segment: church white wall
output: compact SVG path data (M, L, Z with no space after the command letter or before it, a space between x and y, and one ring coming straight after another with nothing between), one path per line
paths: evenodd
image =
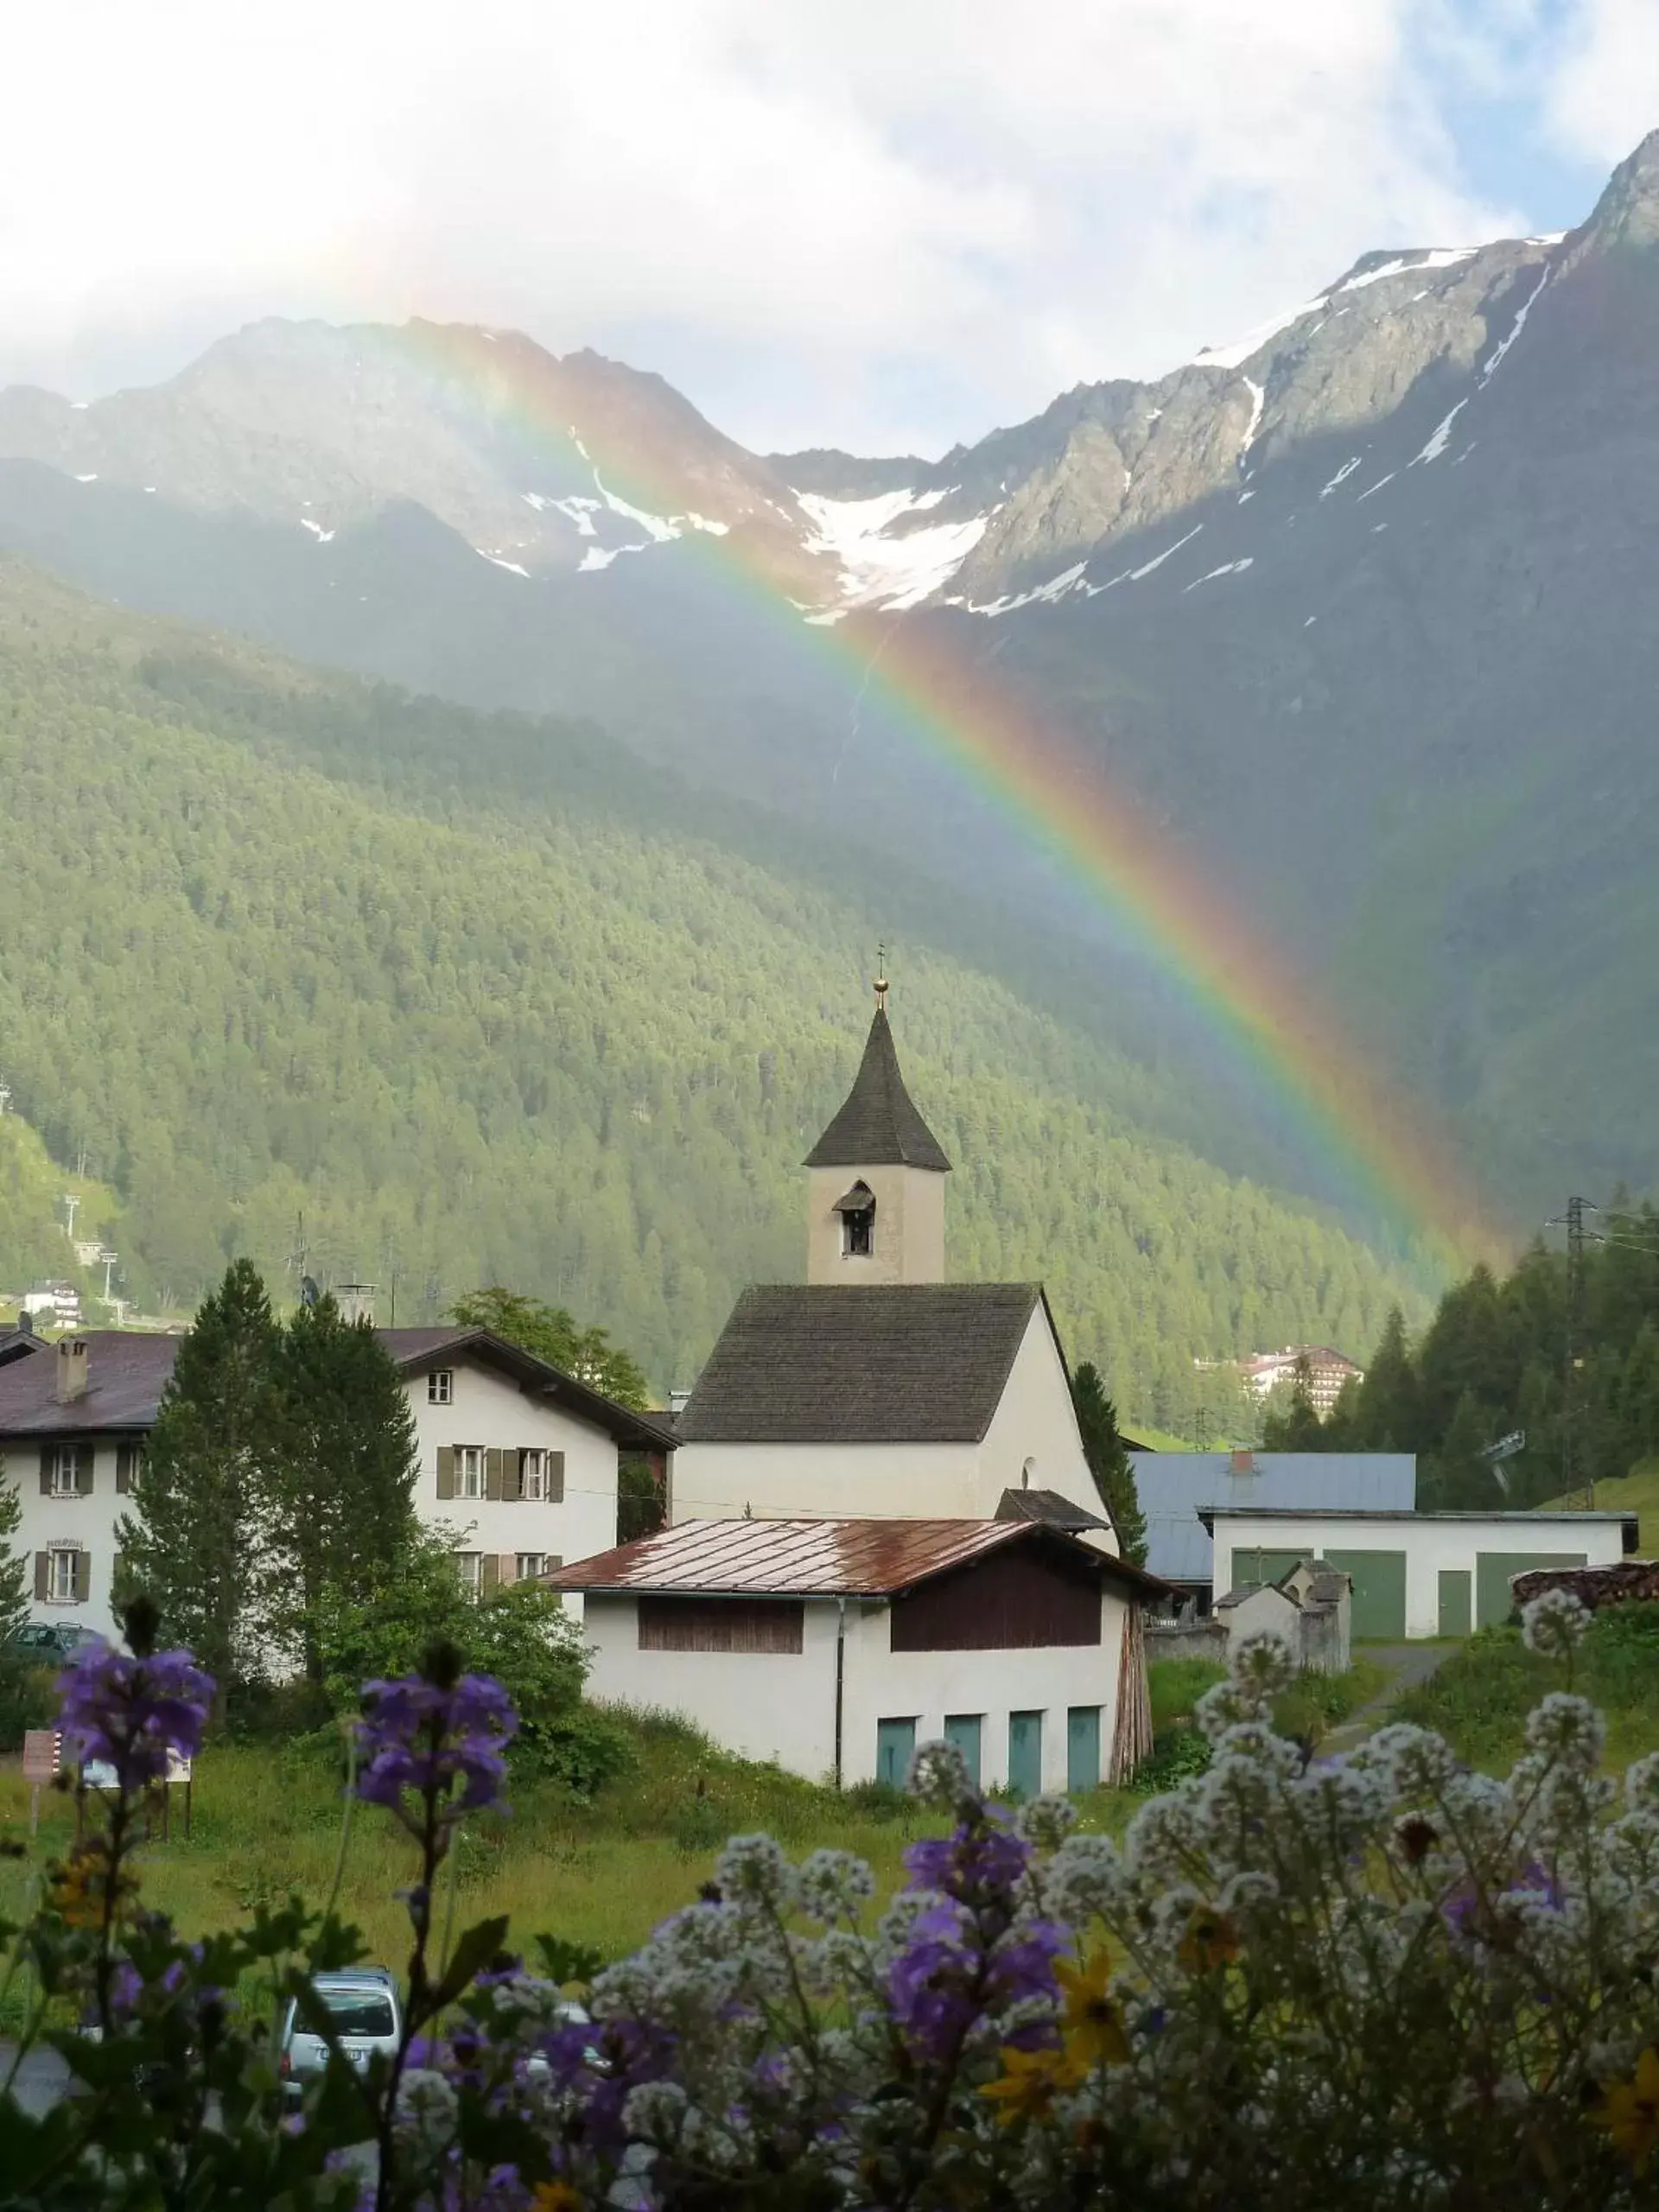
M1104 1519L1107 1516L1084 1457L1061 1353L1041 1304L1033 1310L1004 1392L979 1452L977 1514L991 1516L1004 1489L1020 1490L1029 1461L1029 1488L1052 1490ZM1116 1556L1119 1548L1115 1531L1109 1541L1103 1535L1098 1546Z
M890 1647L891 1611L882 1603L847 1602L842 1704L842 1780L849 1787L875 1776L879 1721L912 1718L919 1743L940 1738L946 1715L978 1714L982 1720L982 1783L989 1789L1007 1783L1010 1713L1040 1711L1044 1789L1065 1789L1069 1711L1071 1707L1098 1706L1103 1766L1114 1740L1120 1648L1128 1612L1123 1599L1104 1592L1100 1646L1027 1650L893 1653ZM822 1599L805 1604L802 1654L666 1653L639 1650L637 1600L596 1593L588 1598L585 1625L593 1655L588 1694L598 1700L675 1711L702 1727L721 1746L747 1758L769 1759L813 1781L825 1780L834 1768L836 1600Z
M982 1517L977 1445L687 1444L675 1452L671 1519L733 1518L751 1511L757 1517Z

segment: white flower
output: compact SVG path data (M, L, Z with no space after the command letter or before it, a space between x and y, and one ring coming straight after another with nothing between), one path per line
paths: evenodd
M1599 1766L1605 1740L1605 1724L1600 1713L1586 1699L1558 1691L1547 1695L1528 1717L1525 1739L1533 1751L1591 1773ZM1551 1592L1534 1602L1541 1606Z
M760 1834L731 1838L716 1859L715 1879L725 1898L742 1905L762 1906L785 1913L793 1906L794 1875L782 1847L770 1835Z
M1529 1649L1547 1656L1566 1660L1582 1639L1591 1623L1592 1616L1580 1599L1571 1592L1560 1587L1544 1591L1527 1603L1522 1612L1522 1639Z
M410 2068L404 2072L398 2090L395 2122L400 2138L425 2154L435 2158L447 2147L453 2135L459 2102L454 2087L444 2075L435 2069Z
M1349 1756L1351 1765L1375 1767L1387 1774L1392 1792L1402 1798L1413 1799L1436 1795L1456 1777L1459 1770L1455 1753L1440 1735L1410 1724L1394 1723L1379 1729Z
M1122 1902L1127 1874L1122 1856L1114 1840L1101 1834L1073 1834L1067 1837L1039 1874L1046 1907L1053 1917L1078 1929L1095 1917L1109 1917Z
M1185 1872L1200 1847L1197 1817L1198 1809L1192 1796L1184 1791L1150 1802L1136 1814L1125 1836L1125 1851L1129 1866L1137 1877L1173 1878Z
M905 1788L910 1794L951 1810L976 1798L963 1751L957 1745L943 1739L933 1739L920 1744L914 1751Z
M1274 1904L1281 1894L1277 1878L1264 1869L1245 1869L1231 1875L1222 1888L1218 1901L1221 1910L1231 1915L1237 1915Z
M671 2145L680 2130L689 2103L685 2090L677 2083L664 2080L644 2082L630 2090L623 2104L622 2124L629 2135L664 2148Z
M1236 1688L1246 1698L1262 1704L1291 1687L1297 1676L1296 1661L1287 1641L1273 1630L1262 1630L1240 1639L1230 1655L1229 1678Z
M799 1866L795 1881L799 1908L811 1918L828 1923L856 1917L861 1909L874 1894L874 1878L868 1864L852 1853L825 1847L814 1850Z
M1043 1795L1032 1797L1017 1810L1014 1825L1017 1834L1041 1850L1056 1850L1079 1818L1077 1809L1069 1798L1062 1795Z

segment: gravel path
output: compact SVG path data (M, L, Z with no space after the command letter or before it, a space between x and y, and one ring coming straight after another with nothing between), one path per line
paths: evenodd
M1378 1693L1320 1741L1321 1755L1349 1750L1385 1721L1400 1694L1428 1680L1458 1645L1420 1641L1398 1644L1366 1646L1357 1654L1389 1669L1389 1679Z

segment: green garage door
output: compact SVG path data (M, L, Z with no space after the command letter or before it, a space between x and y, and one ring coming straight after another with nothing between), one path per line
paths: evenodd
M1471 1633L1472 1574L1466 1570L1440 1570L1438 1580L1438 1633L1442 1637L1464 1637Z
M1332 1566L1352 1578L1351 1634L1355 1640L1402 1640L1406 1631L1406 1554L1402 1551L1328 1551L1325 1555Z
M1482 1627L1501 1624L1508 1619L1514 1605L1509 1582L1513 1576L1536 1570L1578 1567L1586 1565L1586 1554L1478 1554L1476 1561L1477 1626Z

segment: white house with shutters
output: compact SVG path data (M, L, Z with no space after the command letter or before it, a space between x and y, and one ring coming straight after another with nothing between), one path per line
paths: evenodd
M480 1592L616 1542L620 1453L627 1450L662 1464L671 1445L661 1428L486 1331L452 1326L378 1332L403 1377L416 1432L416 1506L422 1521L451 1537L462 1579ZM22 1516L16 1547L29 1557L33 1618L64 1621L111 1636L119 1519L130 1510L130 1490L181 1339L128 1332L91 1332L49 1343L22 1334L0 1339L0 1469L19 1497Z

